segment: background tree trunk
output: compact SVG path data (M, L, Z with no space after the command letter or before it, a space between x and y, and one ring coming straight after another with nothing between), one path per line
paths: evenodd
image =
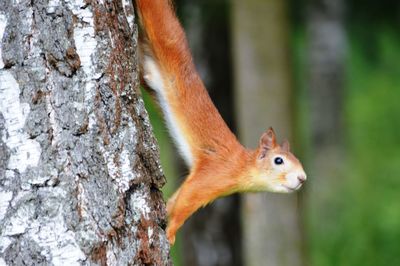
M311 148L312 156L310 172L311 179L306 188L307 193L306 198L309 212L311 231L316 232L308 235L315 237L310 242L311 246L319 242L318 237L324 235L324 239L320 243L327 243L333 234L338 222L336 212L332 209L333 203L337 201L337 195L342 192L341 186L345 160L343 140L344 133L343 120L343 96L346 41L344 26L344 0L313 0L308 3L307 17L308 51L309 97L311 105L310 115L311 123Z
M230 48L229 13L229 1L223 0L191 0L189 1L179 1L178 11L184 25L197 68L215 104L230 128L234 131L233 93ZM202 266L224 265L229 266L242 265L239 201L239 195L219 199L195 213L192 218L188 220L183 228L183 265Z
M234 0L233 5L233 18L232 25L234 45L236 100L238 113L239 131L243 143L249 147L256 147L261 135L269 126L273 126L280 138L288 138L294 145L293 127L291 69L289 65L289 30L286 5L286 1L276 0L255 1L257 0L245 1ZM246 265L288 265L292 266L303 265L301 249L302 244L298 200L298 193L281 195L269 193L261 193L243 196L242 210L244 259Z
M164 234L165 220L165 207L159 189L165 182L158 160L158 151L143 103L138 93L137 56L137 29L133 22L133 8L130 1L106 0L100 4L94 1L18 1L4 0L0 6L0 236L0 265L128 265L170 265L168 244Z

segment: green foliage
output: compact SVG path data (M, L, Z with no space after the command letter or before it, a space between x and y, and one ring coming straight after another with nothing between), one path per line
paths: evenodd
M348 139L350 154L349 167L352 177L349 181L349 186L353 187L354 199L358 206L357 216L349 215L348 228L355 232L352 237L360 247L355 251L363 251L358 254L348 254L346 265L400 265L400 260L398 253L400 246L400 194L398 190L400 186L400 107L399 103L400 95L400 41L391 30L381 30L374 35L377 41L378 56L374 64L368 63L368 59L362 52L363 43L352 39L348 73L348 83L347 106L346 114L349 134Z
M362 39L351 31L347 66L347 79L345 91L346 146L347 154L345 176L338 177L339 189L335 197L329 198L325 205L331 214L329 218L320 216L320 220L314 221L320 225L310 229L310 264L318 266L348 266L361 265L365 266L388 265L400 265L400 259L398 255L400 248L400 194L398 189L400 185L400 100L400 41L391 30L379 30L372 37L375 42L375 57L372 61Z

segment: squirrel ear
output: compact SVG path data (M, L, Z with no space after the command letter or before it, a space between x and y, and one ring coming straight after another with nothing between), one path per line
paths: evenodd
M282 150L287 151L285 152L290 152L290 145L288 140L284 140L281 146Z
M266 154L267 151L272 149L276 147L276 140L275 133L272 127L271 127L261 136L260 141L259 147L260 151L260 159L264 158Z

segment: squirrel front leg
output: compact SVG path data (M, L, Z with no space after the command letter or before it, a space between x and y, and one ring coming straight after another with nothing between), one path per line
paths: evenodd
M230 194L230 192L234 192L236 183L234 178L225 178L209 171L193 171L171 198L168 202L167 206L167 210L169 218L167 229L167 237L170 243L173 244L175 240L175 235L177 231L184 223L195 211L213 201L223 193Z
M209 202L208 196L204 194L201 196L199 192L202 190L206 189L206 187L202 187L199 181L202 177L195 173L188 176L187 178L181 186L173 195L168 201L167 206L168 220L168 225L166 230L168 241L169 239L170 244L174 244L175 240L175 236L178 229L182 226L186 219L198 209Z

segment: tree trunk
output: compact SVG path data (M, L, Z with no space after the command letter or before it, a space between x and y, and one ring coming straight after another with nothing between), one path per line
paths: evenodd
M132 5L129 1L107 0L101 2L73 0L59 1L19 1L3 0L0 6L0 235L0 265L169 265L169 247L164 232L165 222L165 208L159 188L166 182L159 165L157 148L143 103L138 93L137 32Z
M343 105L342 100L344 77L344 57L346 48L344 27L343 22L343 0L313 0L309 1L307 21L309 48L309 82L311 105L311 115L312 135L313 145L318 148L324 146L336 146L340 144L342 131L342 114L337 110L342 110Z
M286 5L286 1L276 0L255 1L257 0L244 1L234 0L233 5L233 35L234 45L236 98L240 137L247 146L256 147L261 135L269 126L273 126L280 137L288 138L293 145L293 127L291 69L289 65L289 46L288 41L289 31ZM298 194L283 194L262 193L244 196L242 206L244 260L246 265L266 265L270 266L279 265L297 266L303 265L301 249L302 244L298 200Z
M220 1L210 0L193 0L184 1L179 5L182 18L197 68L215 104L230 128L234 128L233 103L233 94L230 57L229 17L229 3L225 0ZM185 237L182 238L184 248L183 257L184 265L197 266L231 266L242 265L241 254L241 245L239 201L238 195L218 199L218 200L195 213L192 218L188 220L183 229Z
M313 0L308 3L307 23L308 37L309 92L311 105L311 148L312 156L310 172L311 179L307 188L306 198L309 212L311 231L315 233L309 235L317 239L311 239L310 244L318 243L319 236L324 236L323 243L337 242L336 238L330 239L332 229L337 227L337 218L332 208L334 202L337 202L337 196L343 191L340 187L340 179L343 175L344 165L343 128L343 97L344 73L346 42L343 18L344 0Z

